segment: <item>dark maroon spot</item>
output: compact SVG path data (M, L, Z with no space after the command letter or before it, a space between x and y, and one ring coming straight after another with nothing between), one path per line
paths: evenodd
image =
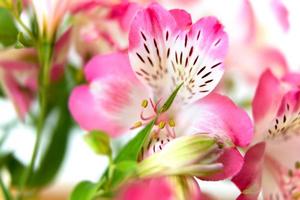
M220 62L216 64L211 67L211 69L212 69L220 65L222 63Z
M201 74L205 69L207 67L206 66L202 67L198 72L197 75Z

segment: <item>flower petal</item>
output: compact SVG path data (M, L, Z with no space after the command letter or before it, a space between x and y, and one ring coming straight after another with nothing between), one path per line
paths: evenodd
M149 7L138 12L132 22L129 34L129 55L132 66L139 79L151 87L155 91L157 95L161 95L164 91L166 87L166 81L168 81L167 72L168 74L167 58L170 52L167 49L173 41L173 39L178 31L177 24L172 15L166 10L157 4L151 4Z
M115 199L120 200L154 200L152 199L159 200L171 200L174 198L173 189L169 183L168 182L166 178L160 177L162 178L157 178L142 180L130 183L122 189L120 195Z
M253 125L249 117L246 112L237 106L228 98L219 94L213 93L198 102L193 106L191 106L186 112L181 112L177 121L187 126L191 126L191 122L195 130L188 134L193 134L195 131L200 132L206 132L206 133L219 135L223 140L228 141L238 146L246 146L250 143L253 136ZM181 126L181 131L188 130L189 127ZM193 117L191 120L191 116Z
M253 102L253 106L252 110L255 123L256 132L260 133L266 131L266 130L269 125L269 123L276 114L277 111L280 105L281 100L283 96L283 92L280 85L280 81L276 78L270 70L266 70L261 76L255 95Z
M265 143L262 142L255 145L250 148L245 155L244 159L244 163L242 168L240 172L232 179L232 182L235 183L242 193L241 194L238 198L238 199L243 200L256 200L259 194L261 187L262 170L263 166L265 146Z
M180 9L173 9L169 11L175 19L176 23L177 21L177 26L182 30L183 30L190 27L192 24L192 22L191 15L184 10Z
M183 31L175 38L175 42L173 46L171 46L169 61L169 70L172 82L174 87L184 82L184 84L178 95L182 97L182 101L189 102L195 101L209 94L218 84L223 74L224 70L223 62L228 49L228 41L227 34L224 32L223 27L217 19L213 17L206 17L199 20L193 25L191 27L189 31Z
M272 0L271 3L271 8L273 12L279 23L284 31L288 31L289 27L290 27L289 20L289 14L288 10L285 6L283 2L280 0Z
M84 130L102 130L107 132L113 136L118 136L122 132L128 130L138 119L141 111L140 104L142 100L149 97L149 95L145 89L138 81L135 76L130 70L128 58L125 54L115 53L117 54L112 54L94 57L87 65L85 69L86 79L90 81L89 85L78 86L73 90L69 100L69 108L74 118Z
M284 96L280 107L277 115L269 125L270 128L268 134L267 141L267 152L279 163L285 167L289 168L293 168L296 162L300 161L299 157L300 145L299 141L300 129L300 90L289 92Z
M218 172L212 175L203 177L199 177L200 179L205 180L223 180L227 178L231 177L235 175L239 172L242 167L244 162L243 157L239 151L237 149L233 148L228 148L230 149L225 149L221 156L220 156L216 162L221 163L223 164L223 168Z
M132 66L139 78L153 89L158 98L168 96L179 84L184 83L178 95L180 101L186 103L196 100L205 96L214 89L220 80L223 74L223 61L227 51L228 43L227 34L223 31L223 27L216 18L212 17L202 18L189 28L190 18L188 14L181 10L175 10L168 12L156 4L152 4L146 9L139 12L133 21L130 33L130 49L129 53Z

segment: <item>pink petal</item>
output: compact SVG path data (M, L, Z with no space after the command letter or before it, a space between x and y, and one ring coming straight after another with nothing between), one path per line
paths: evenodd
M192 22L191 15L184 10L180 9L173 9L169 11L172 15L177 23L177 26L181 28L179 29L185 30L183 29L189 28L192 24Z
M140 106L141 101L149 97L147 92L137 80L131 71L127 56L124 54L113 54L94 57L87 65L85 68L86 79L91 83L88 85L77 86L72 92L69 101L69 107L72 115L76 121L83 129L90 130L100 130L105 131L112 136L117 136L124 132L128 131L131 126L138 120L142 108Z
M218 84L223 74L224 70L223 64L224 58L227 52L228 42L227 34L224 32L223 27L217 19L213 17L206 17L199 20L193 25L191 27L189 31L184 31L176 38L174 46L171 47L170 56L170 66L171 78L176 86L183 82L185 83L179 94L184 102L193 102L209 94Z
M272 0L271 3L271 7L273 12L279 23L284 31L288 31L289 27L290 27L289 20L289 14L288 10L285 6L283 2L280 0Z
M137 181L127 185L119 197L115 198L118 200L142 200L140 199L147 200L154 200L152 199L159 200L171 200L174 198L173 193L173 189L170 184L169 184L165 178L155 178L157 179L152 179Z
M156 199L160 200L186 199L196 200L203 199L207 199L202 197L198 183L195 181L194 177L178 176L172 176L170 177L161 177L142 180L137 180L126 185L122 188L119 194L116 199L119 200L151 200Z
M168 96L177 86L183 82L184 84L178 95L181 102L189 102L194 101L205 96L214 89L222 77L223 71L223 61L227 51L228 41L227 36L223 30L223 27L216 18L212 17L203 18L190 27L186 27L190 22L189 16L186 12L178 10L168 12L156 4L152 4L146 9L139 12L133 21L130 33L130 60L134 70L140 79L150 86L154 90L156 95L161 95L157 98Z
M280 105L281 100L283 96L283 92L280 85L280 81L276 78L270 70L266 70L262 75L259 81L258 85L253 102L253 110L252 110L256 128L258 133L262 132L260 131L265 131L269 124L269 123L275 115Z
M0 76L2 77L0 80L2 83L6 95L10 98L14 105L20 118L23 119L29 110L32 102L34 98L35 93L37 89L37 76L38 70L37 65L34 61L36 53L33 49L20 49L16 50L12 49L1 52L0 57Z
M121 3L114 6L112 8L108 16L108 19L114 19L118 20L119 23L122 29L122 30L127 32L129 29L132 21L138 11L141 10L141 6L135 3L131 3L125 2L126 3Z
M278 49L272 48L265 48L258 47L254 45L249 44L245 44L237 44L231 47L225 64L232 69L233 72L238 72L245 78L248 83L252 85L256 85L258 81L261 74L269 68L275 75L279 77L288 71L288 65L286 60L283 54Z
M158 98L161 98L161 94L167 89L169 89L169 83L167 59L169 53L167 49L173 41L173 39L178 31L177 24L172 15L166 10L157 4L152 4L148 7L138 12L133 20L129 34L129 55L131 64L139 79L152 88L158 96Z
M226 148L220 157L216 162L222 163L223 164L223 168L222 171L216 173L210 176L206 177L199 177L203 180L223 180L227 178L231 177L235 175L240 171L242 167L244 162L243 157L237 149L233 148L228 148L227 150Z
M54 82L55 81L59 80L62 76L64 72L64 67L67 62L68 55L69 51L71 37L71 33L72 29L71 28L66 31L65 31L63 35L59 38L54 47L53 64L51 71L51 78Z
M135 76L130 65L127 54L121 53L110 53L112 54L101 55L95 56L91 61L87 63L84 69L85 76L88 82L90 82L96 80L100 78L104 78L108 76L116 76L123 79L127 79L135 83L139 84L139 82Z
M289 72L291 73L286 73L282 79L284 81L290 84L291 86L292 84L292 87L296 88L300 88L300 73L293 73Z
M191 109L185 113L193 117L193 127L195 127L198 132L204 132L218 135L226 141L228 140L235 145L240 146L246 146L250 143L253 136L253 125L249 117L246 112L237 106L228 98L218 94L214 93L196 103L196 105L191 107Z
M7 73L1 74L1 71L0 73L1 81L4 90L7 96L10 98L14 105L20 118L20 119L24 119L30 108L31 104L33 100L33 94L31 94L28 90L27 92L22 90L21 86L17 83L16 79L11 75Z
M254 39L256 35L256 24L254 11L252 6L249 0L243 0L241 6L240 13L239 26L240 24L243 28L242 30L243 34L243 38L245 42L250 41Z
M241 170L231 181L235 183L242 193L237 199L241 200L256 200L259 194L261 187L262 167L264 159L265 143L258 143L250 148L245 155L244 160L244 164ZM246 190L250 192L242 192Z
M269 129L267 135L267 151L278 163L287 168L292 169L297 161L299 161L299 154L300 149L299 136L300 130L299 126L300 118L300 90L288 92L283 98L277 114L274 118L269 124Z

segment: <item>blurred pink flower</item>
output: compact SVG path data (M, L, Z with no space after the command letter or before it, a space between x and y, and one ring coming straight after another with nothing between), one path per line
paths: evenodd
M0 51L0 81L3 87L6 94L12 101L16 109L20 119L24 119L30 108L31 104L35 98L37 91L38 86L37 82L39 70L38 58L36 50L31 48L26 48L22 49L11 49ZM63 74L64 70L64 66L66 62L69 43L69 38L70 32L68 31L56 42L54 49L53 63L51 71L51 80L56 81L60 79Z
M253 149L262 148L259 150L248 150L251 151L260 151L259 159L254 159L249 155L249 161L244 161L250 163L254 160L259 161L256 163L262 163L260 170L263 170L262 181L263 194L266 199L298 199L300 194L299 157L300 145L299 145L300 123L300 74L294 73L288 73L280 77L276 77L269 69L262 74L259 82L253 102L253 113L255 124L255 130L256 134L255 139L256 142L265 141L265 156L262 156L263 152L262 147L253 147ZM249 179L255 180L260 178L260 173L254 173L253 170L258 170L245 166L244 173L248 173ZM250 190L258 195L259 186L254 188L257 190L252 189L252 181L250 181L247 186L242 188L245 191ZM236 178L238 185L240 185L240 180ZM246 177L241 176L242 179Z
M11 49L0 52L0 78L1 84L4 90L7 95L12 101L15 107L20 118L23 119L28 111L31 103L34 97L34 95L37 89L36 79L37 75L37 62L36 53L34 49L21 49L17 50L15 49Z
M70 8L71 4L74 0L30 0L34 8L35 14L36 16L39 29L39 34L44 37L45 37L49 40L52 40L57 30L57 29L63 18L66 14Z
M130 128L137 128L148 123L157 116L160 103L166 100L171 93L179 84L183 83L172 107L158 118L148 141L142 153L142 159L164 150L165 145L170 147L172 143L182 139L179 135L190 135L196 133L207 133L219 138L225 144L231 146L218 158L218 162L222 163L221 170L213 175L204 178L214 180L223 179L233 175L239 171L243 161L242 157L235 147L248 145L252 137L252 126L251 121L246 113L225 96L214 94L207 96L216 86L220 80L224 71L223 62L227 49L227 36L218 20L213 17L202 18L192 25L190 15L182 10L175 10L167 11L157 4L152 4L147 8L139 11L132 23L129 35L129 58L124 54L118 53L96 56L85 67L86 80L90 83L76 87L69 98L69 108L74 118L83 129L90 130L102 130L114 137L128 132Z
M73 8L72 13L74 15L72 36L77 52L82 56L84 60L87 60L94 55L101 53L113 51L118 50L124 50L128 48L128 33L129 27L133 17L140 8L141 7L134 3L119 2L99 1L94 1L92 2L87 2L79 4Z
M229 53L225 63L228 68L228 79L232 75L232 71L236 75L240 75L251 85L255 85L257 82L260 76L265 70L269 68L275 73L279 75L286 73L288 68L286 59L283 54L279 50L274 47L267 44L262 37L264 36L263 31L259 23L259 19L256 17L255 12L250 1L249 0L241 1L240 8L238 12L239 17L237 19L236 23L242 25L241 28L234 30L230 29L229 32L239 36L237 37L232 36L231 45L230 43Z

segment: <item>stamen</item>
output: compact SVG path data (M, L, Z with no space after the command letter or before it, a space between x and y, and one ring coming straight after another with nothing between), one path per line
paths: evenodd
M175 127L176 125L174 120L172 118L170 121L169 119L169 123L168 121L170 127Z
M296 161L295 166L296 169L300 169L300 161Z
M135 122L133 126L130 128L133 129L138 128L142 126L143 125L141 121L136 121L138 122Z
M158 126L159 126L160 129L163 129L165 127L166 123L163 121L161 121Z
M148 100L144 99L141 104L142 107L145 108L148 106Z
M142 111L140 115L140 117L143 121L147 121L152 119L156 116L154 115L152 115L148 117L145 117L143 111Z

